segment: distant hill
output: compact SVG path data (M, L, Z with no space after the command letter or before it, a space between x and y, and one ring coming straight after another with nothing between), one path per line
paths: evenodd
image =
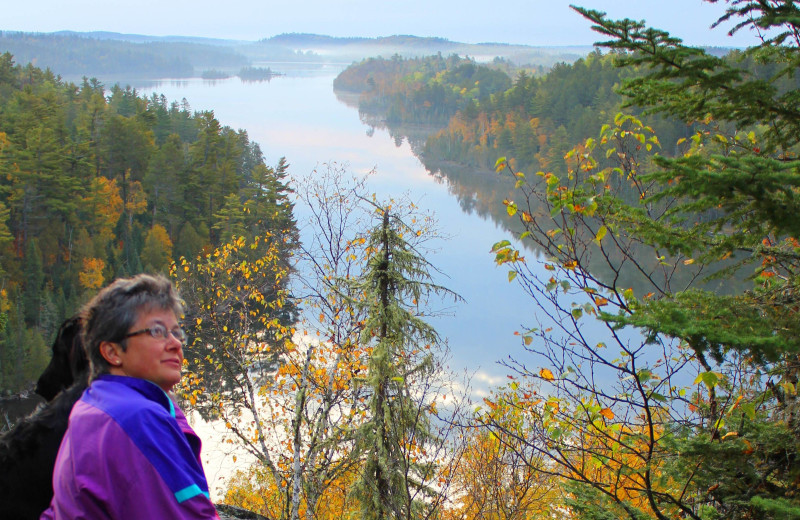
M197 39L175 39L170 41L143 36L108 33L25 33L4 31L0 33L0 53L10 52L16 63L23 64L31 63L38 67L51 69L54 73L64 76L83 76L103 78L136 77L140 78L191 77L206 68L240 68L249 64L249 60L230 45L198 43Z
M435 46L456 46L461 44L443 38L425 37L420 37L408 35L397 35L373 38L359 37L336 37L304 33L286 33L261 40L260 43L275 44L291 47L305 46L310 44L324 46L334 46L361 45L365 44L381 46L392 45Z
M257 41L250 41L183 36L156 36L99 31L91 32L60 31L53 33L29 33L0 31L0 53L10 52L17 64L31 63L65 77L96 77L103 80L197 77L209 69L233 75L242 68L269 61L304 61L350 63L369 57L389 57L396 55L406 58L421 57L438 54L468 56L479 62L487 62L499 57L516 66L528 66L547 69L559 62L571 63L590 52L592 47L536 47L495 43L468 44L440 38L397 35L375 38L353 37L344 38L313 34L282 34Z
M238 48L242 52L257 59L260 52L268 53L270 49L281 48L295 52L348 62L358 61L368 57L389 57L396 54L405 58L421 57L440 53L444 55L455 54L472 57L479 61L490 61L497 57L505 59L519 66L531 65L549 67L560 62L571 63L592 51L592 46L552 47L538 47L497 43L471 44L451 41L443 38L423 37L408 35L396 35L374 38L352 37L334 37L314 34L296 33L289 33L275 36L261 40L254 45Z
M216 46L231 46L240 45L247 42L240 40L185 36L158 36L122 33L103 31L79 32L67 30L48 33L59 36L76 36L96 39L101 40L113 40L126 41L136 43L157 42L180 43L191 43Z

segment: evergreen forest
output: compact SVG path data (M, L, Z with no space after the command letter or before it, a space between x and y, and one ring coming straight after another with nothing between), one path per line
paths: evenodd
M169 102L162 96L142 97L133 89L114 86L108 90L96 80L85 80L79 85L63 81L49 71L16 63L9 53L0 55L0 255L2 335L0 339L0 389L17 392L33 382L49 360L49 346L61 322L74 313L91 295L114 278L146 271L168 274L172 262L183 257L192 259L236 237L262 235L269 230L285 237L282 255L288 256L297 240L286 176L288 165L282 158L269 167L257 143L251 142L246 132L223 126L211 112L193 112L187 102Z

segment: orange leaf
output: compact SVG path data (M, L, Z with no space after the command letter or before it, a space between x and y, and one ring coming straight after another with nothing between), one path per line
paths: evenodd
M599 413L604 417L609 420L611 420L614 418L614 414L612 410L609 408L605 408L599 411Z
M748 447L744 450L743 451L744 454L750 454L754 452L754 448L753 450L752 445L747 439L742 439L742 440L747 446Z
M554 379L554 375L553 374L550 370L546 368L541 368L539 376L548 381L552 381Z

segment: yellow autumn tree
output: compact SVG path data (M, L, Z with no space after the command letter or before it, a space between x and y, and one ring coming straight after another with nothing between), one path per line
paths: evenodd
M154 224L147 234L140 258L142 265L147 272L168 273L171 260L173 244L165 228L159 224Z
M528 410L544 401L532 386L522 388L515 381L510 387L498 390L483 400L483 414L479 416L478 428L465 428L465 442L463 454L453 476L454 483L451 498L452 504L447 513L448 518L457 519L490 518L498 520L549 518L556 512L562 497L559 481L547 473L547 458L529 445L524 437L530 424ZM487 428L488 423L494 426Z
M298 518L326 506L326 497L340 477L352 470L358 459L350 457L353 441L348 437L363 419L363 396L357 397L355 382L359 371L364 369L364 354L352 343L340 345L296 331L292 300L283 287L289 270L281 256L283 241L269 235L249 241L241 237L192 262L182 259L173 272L187 305L186 329L193 341L187 351L188 368L181 393L191 406L205 418L222 422L230 433L230 440L254 458L256 464L246 473L249 483L245 486L240 476L231 482L227 500L243 507L266 511L271 518Z
M81 287L89 291L97 290L103 286L105 280L103 273L105 266L104 260L100 258L83 258L83 268L78 275Z
M102 253L106 244L115 238L114 229L123 213L123 202L116 180L107 178L103 176L98 176L92 179L87 194L83 199L83 208L85 216L85 226L90 232L98 254Z

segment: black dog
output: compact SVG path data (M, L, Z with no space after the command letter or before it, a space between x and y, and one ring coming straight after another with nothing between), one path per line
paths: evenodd
M37 382L36 392L49 401L0 437L0 516L14 520L38 519L42 512L48 507L53 495L52 482L53 468L62 438L67 428L69 415L74 404L80 397L87 385L88 361L82 346L80 318L74 317L63 323L52 347L53 353L52 360Z

